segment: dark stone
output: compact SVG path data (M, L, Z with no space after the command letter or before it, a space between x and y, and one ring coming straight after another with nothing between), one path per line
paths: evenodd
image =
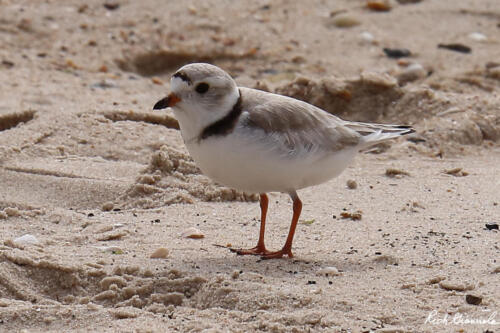
M472 49L469 47L465 45L457 43L454 43L450 44L438 44L438 48L442 48L450 50L457 52L464 53L471 53Z
M473 305L477 305L481 304L482 300L482 297L476 296L475 295L467 294L465 299L467 303Z
M120 6L120 4L116 2L107 2L103 5L106 9L111 10L115 10L119 8Z
M486 223L485 226L487 230L499 230L499 225L496 223Z
M412 54L411 53L408 49L398 49L384 48L383 50L386 55L390 58L396 58L396 59L404 57L408 57Z

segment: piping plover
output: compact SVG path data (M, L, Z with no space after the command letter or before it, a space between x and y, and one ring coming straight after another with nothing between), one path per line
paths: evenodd
M310 104L288 97L248 88L238 87L229 74L214 65L202 63L184 65L171 77L171 94L154 104L154 109L172 108L180 126L181 134L189 152L202 172L220 184L247 192L260 194L261 220L259 239L256 247L249 249L232 249L235 253L259 255L267 259L287 256L292 257L292 242L302 206L296 190L319 184L339 175L348 165L359 151L386 140L414 132L409 126L387 125L345 121ZM274 252L267 250L264 244L264 236L268 199L266 192L287 192L293 200L293 216L287 239L282 249Z

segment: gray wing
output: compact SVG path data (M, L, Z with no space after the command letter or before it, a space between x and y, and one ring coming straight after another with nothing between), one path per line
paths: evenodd
M251 89L243 89L242 105L244 113L244 126L250 128L261 133L261 140L270 140L281 154L294 155L306 152L310 153L321 152L326 154L340 150L348 146L355 146L360 143L361 135L354 130L344 126L344 121L322 110L304 102L283 96L267 93Z

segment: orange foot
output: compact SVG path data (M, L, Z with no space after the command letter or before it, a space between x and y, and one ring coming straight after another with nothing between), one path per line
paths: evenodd
M261 259L267 260L268 259L279 259L286 255L290 258L294 257L293 256L291 249L283 249L278 251L272 252L268 252L264 254L261 255Z
M230 251L235 253L238 255L261 255L263 256L267 254L272 253L263 246L256 246L256 247L248 249L238 249L230 248Z

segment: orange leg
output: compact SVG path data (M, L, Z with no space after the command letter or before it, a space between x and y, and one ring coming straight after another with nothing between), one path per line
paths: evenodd
M269 201L267 195L264 193L260 195L261 219L260 230L258 242L256 247L249 249L231 249L231 251L236 253L239 255L265 255L269 253L266 249L264 243L265 226L268 207L268 203Z
M302 207L302 203L298 196L295 191L290 194L293 201L293 216L288 236L286 240L285 244L281 250L274 252L267 252L261 255L262 259L270 259L281 258L285 255L291 258L293 255L291 250L292 246L293 239L297 224L301 213Z

